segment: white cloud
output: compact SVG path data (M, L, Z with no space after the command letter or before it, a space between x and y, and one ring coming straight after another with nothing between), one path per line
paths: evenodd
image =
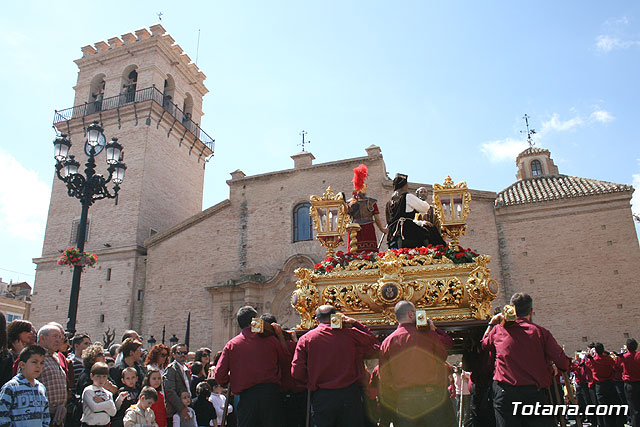
M611 122L615 120L615 118L610 112L603 110L595 110L590 116L590 120L602 123L607 123Z
M613 50L619 50L628 49L635 46L640 46L640 41L636 40L624 40L618 37L607 35L599 35L596 39L596 49L601 52L607 53Z
M4 234L10 238L26 239L32 241L37 241L41 239L46 223L50 193L49 185L39 179L37 173L24 167L10 154L0 149L0 164L4 165L0 169L0 235Z
M558 114L554 113L551 119L542 123L541 133L546 133L550 131L567 131L584 124L584 121L578 116L568 120L564 121L560 120Z
M496 163L506 161L515 161L517 155L528 147L528 145L525 141L511 138L505 138L507 139L498 140L482 143L480 148L484 155L487 156L492 163Z

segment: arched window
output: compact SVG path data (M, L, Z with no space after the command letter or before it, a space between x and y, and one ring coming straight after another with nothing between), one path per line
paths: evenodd
M138 74L136 70L137 67L134 65L126 68L124 72L122 77L123 81L123 103L133 102L135 100L135 96L136 88L137 84Z
M295 242L299 241L312 240L313 236L312 229L312 223L309 214L310 203L305 203L307 202L296 205L293 211L293 241Z
M175 105L173 100L175 89L175 81L171 75L167 75L167 78L164 83L163 98L163 107L171 114L175 116Z
M531 162L531 166L532 176L539 176L543 173L541 164L539 160L534 160Z
M192 119L193 101L193 99L191 95L187 92L185 96L182 109L184 114L183 119L183 123L185 123Z
M88 114L95 112L101 111L102 107L102 101L104 96L105 84L105 74L97 74L92 80L90 84L89 102L88 107L89 109Z

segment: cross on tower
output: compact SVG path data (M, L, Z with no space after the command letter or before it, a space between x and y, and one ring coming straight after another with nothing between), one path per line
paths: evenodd
M533 147L535 143L534 143L532 139L532 135L536 134L536 131L533 129L529 129L529 125L528 120L530 116L529 117L526 113L523 117L524 120L525 118L526 127L527 141L529 145L529 147ZM524 130L519 132L524 133Z
M162 14L162 12L158 12L157 15L160 22L162 19L163 12Z
M302 131L299 135L303 136L302 137L302 142L299 144L297 145L302 146L302 150L304 153L305 149L305 144L309 144L312 142L310 141L305 141L305 135L309 133L303 130Z

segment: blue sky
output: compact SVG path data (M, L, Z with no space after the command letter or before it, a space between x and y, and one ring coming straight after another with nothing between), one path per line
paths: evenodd
M40 255L54 169L51 125L54 109L71 108L78 69L72 61L82 56L79 47L155 24L161 11L163 25L208 77L202 128L217 140L215 156L206 168L204 208L228 197L227 174L239 168L249 175L292 167L291 155L299 151L300 130L308 130L309 148L319 162L364 155L365 146L380 145L390 173L405 172L415 181L440 182L448 174L476 189L498 191L515 181L515 155L524 148L522 115L530 114L537 145L549 149L561 173L640 186L640 151L638 121L640 114L640 2L448 2L406 1L353 1L290 1L124 2L118 8L97 2L14 2L4 5L0 20L1 85L5 100L0 105L0 237L0 278L33 282L34 268L30 258ZM640 194L636 195L634 211L640 211ZM200 49L195 53L200 29Z

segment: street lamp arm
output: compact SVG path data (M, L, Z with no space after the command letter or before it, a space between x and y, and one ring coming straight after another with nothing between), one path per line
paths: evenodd
M59 179L66 183L68 196L83 200L87 187L87 183L85 177L79 174L74 174L70 176L63 177L59 171L64 167L58 163L56 166L56 173Z
M111 199L115 198L119 189L118 184L114 185L114 190L112 194L107 187L107 185L111 179L112 172L106 180L102 175L94 175L91 179L88 187L91 191L91 203L96 200L107 198Z

